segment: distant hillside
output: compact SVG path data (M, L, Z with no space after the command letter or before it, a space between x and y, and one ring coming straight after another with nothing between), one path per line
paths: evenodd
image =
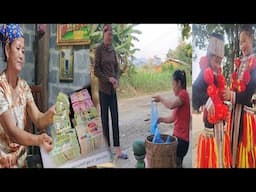
M133 64L137 67L143 67L141 66L146 65L150 63L152 59L153 59L153 64L158 65L162 63L161 59L154 57L155 58L150 58L140 57L141 58L136 58L133 60Z
M138 67L140 67L148 63L149 61L149 59L145 58L136 58L133 60L133 64Z

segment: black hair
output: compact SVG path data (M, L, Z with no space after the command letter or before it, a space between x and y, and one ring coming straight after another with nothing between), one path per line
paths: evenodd
M6 40L3 34L1 32L0 35L0 43L2 43L2 48L4 56L4 62L7 62L7 58L5 50L6 42Z
M180 81L181 83L181 87L184 89L186 89L186 72L183 70L178 70L180 69L176 70L173 74L173 80L178 81L176 82Z
M104 24L102 28L103 32L103 36L104 38L104 33L109 29L105 29L104 31L104 27L108 25L110 25L112 29L112 26L109 22L108 24Z
M254 36L254 32L252 28L252 25L248 24L243 24L242 26L241 24L240 33L241 34L243 32L247 33L245 34L248 35L253 41Z

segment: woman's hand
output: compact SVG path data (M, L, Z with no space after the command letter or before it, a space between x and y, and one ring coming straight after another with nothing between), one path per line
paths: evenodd
M152 97L154 102L160 102L161 100L162 99L160 95L157 95Z
M40 135L38 135L39 145L39 146L44 148L45 151L49 153L53 148L52 138L46 134L44 133Z
M117 89L119 85L119 83L117 79L113 84L114 89Z
M162 123L160 122L164 122L163 121L162 117L159 117L157 121L157 124Z
M56 113L56 104L53 105L48 109L46 113L47 117L47 120L49 124L52 124L53 122L53 117Z
M111 84L114 84L116 80L114 77L109 77L109 79L108 79Z
M211 103L207 110L208 111L208 115L212 117L215 116L215 108L213 103Z
M223 92L223 97L225 101L230 101L231 99L231 92L227 87Z
M113 77L109 77L109 81L112 85L114 89L118 88L118 84L119 84L117 79Z
M5 157L1 156L0 157L0 168L11 168L12 162L11 161L11 157L7 155Z

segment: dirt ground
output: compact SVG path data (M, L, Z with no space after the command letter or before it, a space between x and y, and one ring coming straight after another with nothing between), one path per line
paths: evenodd
M118 99L119 115L120 137L120 143L123 150L128 153L129 159L127 160L114 159L114 166L118 168L136 168L136 160L134 157L132 148L133 142L137 140L141 140L145 141L145 139L150 133L150 127L151 105L151 99L152 95L148 95L146 96L142 96L133 98L125 99ZM184 160L183 165L184 168L192 168L192 142L190 142L189 150ZM161 134L172 134L173 129L173 125L164 124L160 124L159 129ZM165 116L169 114L170 110L165 108L161 103L157 104L159 116ZM158 93L166 98L170 97L172 94L171 90L167 92L164 92ZM191 88L188 89L191 99ZM190 138L192 138L192 132L191 130ZM109 135L112 135L111 131Z

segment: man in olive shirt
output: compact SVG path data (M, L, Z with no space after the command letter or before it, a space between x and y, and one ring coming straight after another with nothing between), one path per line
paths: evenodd
M111 112L113 139L113 144L116 149L116 154L118 158L124 159L128 158L126 154L121 152L119 137L119 132L118 109L116 91L117 86L118 88L119 72L119 68L114 48L112 46L112 40L113 36L112 31L112 27L109 23L103 26L103 43L96 48L95 57L94 74L98 77L99 81L99 94L101 114L101 118L103 129L103 131L108 143L109 148L110 147L109 126L109 107Z

